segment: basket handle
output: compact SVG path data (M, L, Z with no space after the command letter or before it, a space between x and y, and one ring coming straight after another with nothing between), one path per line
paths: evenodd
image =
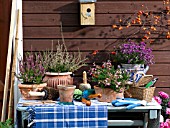
M141 77L139 78L136 77L140 77L138 75L142 74L142 77L146 75L142 72L136 72L133 76L133 81L135 84L137 78L137 80L138 82L140 78L141 79Z

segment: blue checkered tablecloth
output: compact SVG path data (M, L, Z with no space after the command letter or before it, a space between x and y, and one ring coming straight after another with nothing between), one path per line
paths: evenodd
M29 107L28 110L30 114L30 119L29 119L33 128L107 128L108 124L107 120L108 114L107 106L102 105L102 106L97 105L93 106L85 106L65 105L54 105L56 106L40 105L42 106L37 106Z

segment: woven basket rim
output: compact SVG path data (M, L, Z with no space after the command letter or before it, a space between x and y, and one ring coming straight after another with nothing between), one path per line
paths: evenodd
M137 87L142 86L146 84L152 80L153 76L154 75L145 75L144 73L138 73L143 75L142 76L136 84L134 81L134 86ZM134 74L134 76L135 76L135 75Z

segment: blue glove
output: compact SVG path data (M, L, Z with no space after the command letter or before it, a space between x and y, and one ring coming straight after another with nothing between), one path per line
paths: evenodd
M126 107L127 111L128 110L132 109L138 106L142 106L142 104L138 104L140 103L136 104L131 104Z
M139 100L131 98L126 98L124 99L113 100L112 102L112 105L117 107L122 106L126 106L126 110L127 108L128 110L134 108L138 106L146 105L147 102L143 100Z

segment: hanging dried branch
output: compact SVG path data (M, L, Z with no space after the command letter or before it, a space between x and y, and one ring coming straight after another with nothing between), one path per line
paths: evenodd
M129 39L137 38L141 40L139 41L143 41L151 43L158 43L156 38L165 38L170 39L170 28L169 30L170 21L168 18L169 13L170 15L170 11L169 0L163 0L163 8L158 11L149 11L148 7L143 5L141 5L142 9L141 10L137 10L134 14L128 17L118 19L118 24L113 24L112 27L114 31L116 30L121 31L122 35L119 36L125 38L124 41L126 41ZM123 33L125 29L129 29L128 33ZM133 31L130 29L132 29L132 25L137 30Z

